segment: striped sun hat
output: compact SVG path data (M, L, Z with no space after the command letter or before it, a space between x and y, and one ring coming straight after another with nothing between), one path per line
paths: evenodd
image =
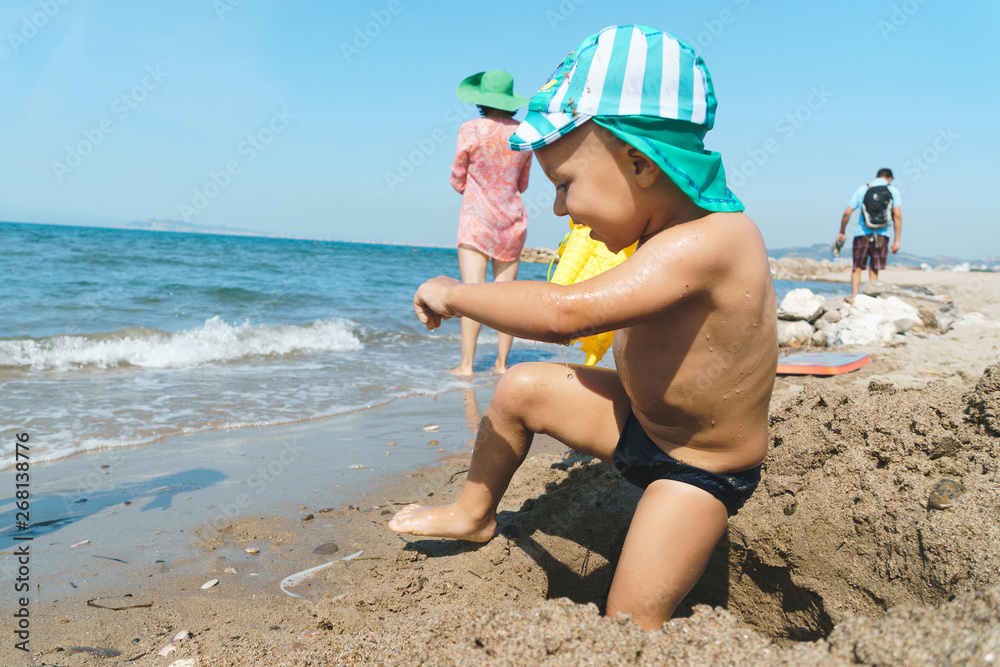
M626 25L608 27L591 36L569 54L538 93L530 100L527 117L509 143L512 150L533 150L553 142L593 116L644 115L691 122L708 130L713 126L716 101L710 75L703 61L690 46L667 33L643 26Z
M699 206L713 211L740 211L744 207L726 186L721 155L704 150L702 141L707 131L713 127L717 103L711 78L704 62L688 44L667 33L644 26L625 25L606 28L588 38L568 55L551 76L549 80L530 100L526 117L509 140L508 147L515 151L529 151L551 144L591 119L612 132L656 161L670 178Z

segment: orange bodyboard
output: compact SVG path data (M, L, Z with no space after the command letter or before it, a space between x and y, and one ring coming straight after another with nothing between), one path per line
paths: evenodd
M777 374L808 375L838 375L854 371L870 363L871 361L870 355L857 353L799 353L779 358L777 368Z

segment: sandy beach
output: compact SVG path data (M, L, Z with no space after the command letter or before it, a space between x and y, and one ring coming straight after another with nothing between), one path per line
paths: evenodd
M608 620L599 614L639 492L607 465L577 456L555 441L539 437L500 507L498 536L484 545L395 535L385 525L401 504L446 502L461 489L475 426L490 397L488 389L398 400L389 405L298 425L178 436L172 446L89 453L32 467L33 515L53 522L31 542L30 653L17 650L8 612L0 661L3 665L506 665L510 664L989 665L1000 661L1000 274L887 270L882 280L898 285L925 285L952 299L959 313L982 313L941 335L909 334L903 344L852 350L872 354L872 364L841 377L778 377L771 408L771 445L761 487L731 523L705 575L662 631L642 632L626 616ZM7 534L0 560L6 587L17 576L16 545ZM13 488L13 470L0 473L5 495ZM849 294L848 273L815 277L844 283ZM331 563L310 575L282 583L289 576Z

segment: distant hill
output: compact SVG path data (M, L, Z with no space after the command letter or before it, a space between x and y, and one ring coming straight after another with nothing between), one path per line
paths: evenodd
M210 234L280 238L290 238L280 235L270 234L258 231L222 226L211 227L183 221L167 219L148 219L143 221L135 221L116 227L122 229L165 232Z
M922 257L901 252L895 255L890 255L889 264L894 266L920 268L923 263L933 267L952 266L961 264L969 260L946 256ZM781 249L768 248L768 256L777 259L788 257L799 257L817 260L834 260L830 244L816 244L808 247L780 248ZM846 244L841 254L841 258L850 262L850 244ZM981 264L992 265L997 263L996 258L978 260L973 264Z

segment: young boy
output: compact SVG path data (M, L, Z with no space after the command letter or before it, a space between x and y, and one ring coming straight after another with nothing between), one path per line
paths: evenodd
M525 457L534 433L549 434L576 450L614 464L627 480L645 489L628 532L608 596L606 614L629 613L642 628L660 628L701 575L728 521L755 489L767 447L767 414L777 361L775 298L765 248L758 229L726 186L720 155L703 150L702 138L713 123L716 104L709 71L688 45L665 33L640 26L614 26L589 38L570 54L529 105L529 114L509 143L514 150L531 150L556 189L554 213L591 226L591 235L615 253L639 240L638 250L623 263L583 283L565 286L542 282L467 284L442 276L422 284L413 301L418 318L433 330L444 318L464 316L518 337L560 343L593 333L615 330L614 354L617 370L531 362L512 367L500 380L479 429L467 481L456 503L438 507L406 506L388 524L396 532L484 541L494 536L496 508L513 475Z

